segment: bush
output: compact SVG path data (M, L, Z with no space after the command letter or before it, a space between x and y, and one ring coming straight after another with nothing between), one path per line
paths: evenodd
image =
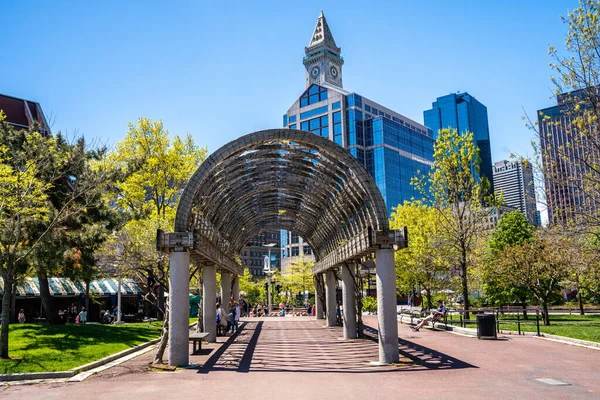
M371 296L366 296L362 301L363 311L366 311L370 313L376 313L377 309L377 299Z

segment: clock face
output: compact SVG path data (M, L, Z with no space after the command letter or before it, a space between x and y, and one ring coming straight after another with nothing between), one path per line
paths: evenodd
M331 66L330 70L330 74L331 74L333 78L337 78L338 74L337 68L335 66Z
M315 79L319 76L320 72L320 68L317 66L316 66L311 69L310 74L311 78Z

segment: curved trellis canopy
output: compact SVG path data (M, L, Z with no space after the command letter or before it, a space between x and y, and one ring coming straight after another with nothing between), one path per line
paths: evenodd
M182 194L176 216L175 232L193 232L194 244L190 250L193 258L200 261L212 261L222 268L240 274L242 269L235 260L251 237L265 230L283 229L295 232L304 238L312 248L317 262L313 272L320 272L343 262L373 252L377 244L394 244L394 236L389 230L387 213L384 201L374 181L365 168L345 149L331 141L309 132L287 129L274 129L250 133L227 144L212 154L193 175Z

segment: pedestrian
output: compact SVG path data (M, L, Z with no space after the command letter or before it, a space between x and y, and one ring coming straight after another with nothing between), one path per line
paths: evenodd
M26 320L25 316L24 309L21 309L18 315L18 322L22 324L23 322L24 324Z
M262 306L259 302L256 307L256 315L257 317L261 316L263 309L262 311Z
M340 302L338 301L336 301L336 321L337 325L342 325L341 316L341 309Z
M235 319L237 312L236 307L234 302L230 302L229 305L229 313L230 329L230 333L233 334L235 333Z
M279 304L279 308L280 316L285 316L285 313L284 306L283 302L280 302Z
M86 308L82 308L82 309L78 315L77 317L79 321L79 323L84 324L87 322L87 313L85 309Z

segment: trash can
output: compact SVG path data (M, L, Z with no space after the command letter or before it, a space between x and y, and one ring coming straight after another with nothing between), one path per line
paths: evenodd
M477 335L478 339L497 339L496 324L495 314L479 314L475 317L477 317Z

